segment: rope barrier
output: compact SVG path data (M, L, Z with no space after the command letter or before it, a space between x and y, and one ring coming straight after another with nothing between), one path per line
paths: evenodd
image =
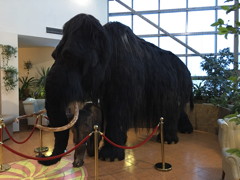
M16 151L8 146L4 144L2 144L2 146L13 153L25 158L36 160L43 161L51 160L55 159L60 158L70 153L81 145L89 139L92 134L91 132L89 135L84 138L81 142L68 151L64 153L54 156L46 157L45 158L39 157L34 157L26 155Z
M11 140L18 144L23 144L29 140L32 136L36 128L35 125L33 128L29 136L23 141L18 141L13 138L10 133L7 127L5 125L4 128L7 134ZM39 120L38 115L35 123L36 125L38 122L38 118Z
M2 144L2 146L13 153L25 158L36 160L45 161L60 158L70 153L81 145L89 139L93 132L87 136L78 144L68 151L59 155L48 157L43 158L39 157L34 157L26 155L16 151L8 146L4 144ZM134 146L130 147L126 146L122 146L117 144L113 142L109 139L101 132L100 133L101 137L102 135L104 139L114 146L115 146L119 148L126 149L134 149L141 146L151 139L156 132L159 126L159 124L158 124L150 135L142 142Z
M155 128L151 134L142 142L134 146L129 147L127 146L122 146L117 144L113 142L109 139L101 132L100 133L101 136L108 142L114 146L122 149L134 149L141 146L151 139L156 132L160 124L160 122Z

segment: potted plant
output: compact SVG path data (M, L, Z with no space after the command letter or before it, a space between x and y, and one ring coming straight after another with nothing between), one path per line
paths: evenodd
M18 82L17 76L18 72L16 68L12 66L8 66L3 68L5 74L3 78L4 82L4 84L6 91L9 91L14 89L17 85L17 80Z
M3 62L3 66L8 66L8 63L11 58L12 57L16 57L17 49L18 48L15 48L9 45L2 45L1 43L0 47L2 48L2 52L1 53Z
M193 84L193 95L194 99L193 99L195 103L202 103L207 101L205 96L204 87L203 85L204 81L203 81L198 84Z
M17 49L9 45L0 45L0 46L2 50L1 52L2 62L3 60L2 64L1 69L3 69L4 73L4 78L3 76L4 84L6 91L9 91L14 89L17 85L18 78L17 77L18 71L16 70L18 69L13 66L9 66L9 61L12 57L16 57Z
M20 85L19 90L19 100L24 100L29 97L31 97L33 92L31 91L33 91L32 88L34 87L35 81L36 81L34 77L30 77L30 79L27 75L26 77L20 77L19 80L20 84L19 87Z
M42 68L38 69L38 78L36 80L36 88L33 95L36 100L37 103L40 110L43 109L44 109L45 105L45 87L47 75L50 69L50 68L45 69L44 67L40 67Z
M188 111L189 117L195 129L201 130L214 133L218 133L218 126L216 120L225 116L231 113L231 111L229 108L229 104L233 105L235 109L237 102L233 101L238 97L240 101L240 97L237 95L239 90L234 81L234 73L231 69L234 60L233 55L229 50L229 47L219 51L218 55L212 55L212 54L205 56L201 64L202 70L206 71L207 75L204 80L197 85L195 84L193 88L194 99L195 105L193 112Z
M42 69L38 69L38 78L36 80L36 86L37 88L35 89L34 96L36 99L44 99L45 97L45 87L47 75L50 69L49 67L46 69L42 67L40 68Z
M24 62L24 69L28 70L27 71L27 77L29 74L29 72L32 67L32 63L29 59L28 61Z

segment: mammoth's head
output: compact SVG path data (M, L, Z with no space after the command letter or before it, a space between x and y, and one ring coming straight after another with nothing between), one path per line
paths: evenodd
M74 101L83 102L87 100L92 100L98 98L100 87L104 79L106 70L111 52L108 37L102 25L92 15L80 14L74 17L67 22L65 24L63 28L63 37L52 54L55 61L49 72L47 77L45 91L46 89L46 107L51 125L55 126L51 120L51 119L62 118L65 114L66 109L69 104Z

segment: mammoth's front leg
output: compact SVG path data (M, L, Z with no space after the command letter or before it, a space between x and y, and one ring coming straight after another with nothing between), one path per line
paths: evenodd
M113 119L112 117L111 119L107 119L107 124L105 132L106 137L115 143L123 146L126 144L127 136L127 130L125 125L121 120L123 119L117 118ZM122 160L125 158L125 154L124 149L123 149L116 147L104 140L104 145L100 150L99 154L99 158L103 160L107 160L114 161L115 159Z
M83 161L86 149L86 144L83 144L75 150L74 157L73 167L81 167L84 163L84 161Z
M85 143L81 145L76 149L75 148L74 157L73 167L81 167L84 163L84 161L83 161L86 149L86 143ZM85 134L85 133L80 131L80 128L78 128L74 127L73 129L72 127L73 136L73 140L75 144L76 145L81 142Z

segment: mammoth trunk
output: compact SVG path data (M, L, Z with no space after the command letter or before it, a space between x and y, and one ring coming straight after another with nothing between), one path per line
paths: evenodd
M64 152L66 149L68 144L69 134L69 130L63 130L65 131L55 132L54 133L55 140L54 144L54 148L51 156L55 156L64 153ZM59 112L55 115L51 114L51 110L50 112L48 112L49 121L50 123L50 127L58 127L63 126L67 124L67 119L66 115L64 111L63 112ZM50 165L57 163L62 158L55 158L57 159L49 160L39 161L39 163L47 166ZM53 118L54 116L54 120Z

